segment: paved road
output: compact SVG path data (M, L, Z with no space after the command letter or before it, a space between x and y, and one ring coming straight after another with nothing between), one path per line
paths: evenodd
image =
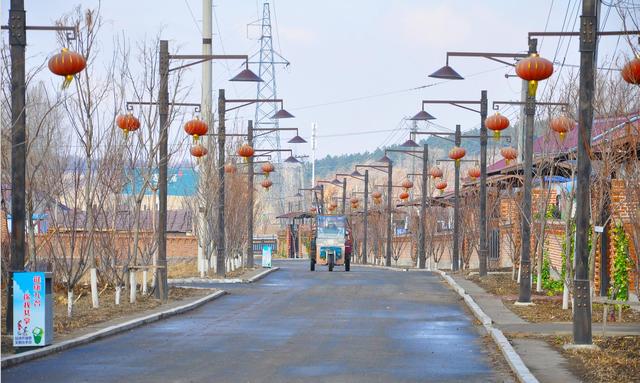
M502 362L495 363L495 351L489 351L455 294L444 286L438 277L426 272L399 272L354 266L350 273L320 271L308 272L306 261L277 262L283 268L254 285L228 285L230 294L189 313L158 322L115 336L2 371L2 382L328 382L417 382L434 381L494 382L511 379Z

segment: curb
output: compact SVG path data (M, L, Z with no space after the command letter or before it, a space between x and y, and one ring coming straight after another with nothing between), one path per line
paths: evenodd
M272 267L252 277L247 280L248 283L252 283L257 281L263 278L269 274L276 271L280 269L280 267Z
M374 268L382 269L400 272L430 272L434 270L424 269L418 269L414 267L401 267L385 266L381 265L363 264L358 264L354 263L353 266L361 267Z
M248 279L235 278L219 279L214 279L194 277L190 278L183 278L169 279L168 282L170 285L199 283L200 284L225 284L248 283L252 283L262 278L270 273L280 269L279 267L273 267L262 272Z
M463 299L476 318L480 321L495 343L501 351L519 382L528 383L538 383L537 378L533 375L504 335L502 331L492 326L492 320L477 304L470 295L466 293L464 289L455 282L451 277L441 270L435 270Z
M95 341L109 336L124 332L137 327L192 310L208 302L216 299L226 294L226 291L222 290L208 295L193 302L161 312L138 318L119 324L107 327L89 334L38 349L2 358L1 363L2 368L14 366L21 363L40 358L62 351Z

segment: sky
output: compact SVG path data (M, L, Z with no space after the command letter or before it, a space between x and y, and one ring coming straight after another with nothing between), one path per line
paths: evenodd
M318 157L364 151L406 140L411 123L402 120L419 111L421 99L479 99L481 89L487 89L490 100L519 100L521 81L515 78L505 78L505 74L513 74L513 68L481 58L452 58L450 64L465 77L464 81L440 81L427 76L444 64L446 51L527 52L527 31L578 31L581 0L439 0L396 0L392 1L350 0L270 0L274 35L274 48L292 64L288 68L279 67L277 74L278 96L285 100L285 108L297 117L282 123L281 127L298 127L303 137L310 139L312 123L318 124ZM105 23L100 44L103 55L107 61L114 36L123 35L133 43L160 33L163 39L169 39L171 53L197 54L201 52L201 27L202 3L198 0L103 0L100 4ZM214 0L214 54L252 54L258 51L260 30L250 23L261 19L263 0ZM87 7L98 6L98 0L26 0L27 20L30 25L49 25L77 4ZM429 130L452 130L460 123L463 131L477 127L480 121L477 114L449 106L428 106L427 111L438 118ZM571 65L579 63L577 39L546 38L539 40L539 51L542 56ZM229 83L228 79L238 72L236 63L215 63L214 68L214 93L225 87L228 97L256 97L255 85ZM53 34L48 32L29 32L27 52L29 63L40 64L55 51ZM632 52L627 41L608 38L601 41L599 54L602 64L615 52ZM622 30L622 24L615 9L602 5L603 30ZM200 69L196 66L189 71L187 80L193 87L188 101L200 101ZM9 0L1 0L1 20L7 20ZM251 119L254 113L253 108L244 108L237 117ZM298 154L309 153L310 145L296 145ZM515 119L518 114L516 109L508 108L502 111ZM289 133L282 133L285 141Z

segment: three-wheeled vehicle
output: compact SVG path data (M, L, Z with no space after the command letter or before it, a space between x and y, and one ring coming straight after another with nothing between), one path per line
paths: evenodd
M329 271L333 271L335 266L344 266L346 271L350 271L351 253L351 234L348 228L347 220L345 216L337 215L316 215L315 228L312 239L312 253L310 257L310 270L315 271L316 265L324 265L328 266Z

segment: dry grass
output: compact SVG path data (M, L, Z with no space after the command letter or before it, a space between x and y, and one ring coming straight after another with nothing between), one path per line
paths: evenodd
M168 266L168 278L186 278L199 277L200 275L197 269L197 266L195 262L181 262L183 263L178 263ZM226 273L224 278L235 278L239 277L245 273L250 272L259 268L260 267L246 268L242 267L235 270ZM216 278L216 275L209 275L210 278Z
M597 337L593 338L594 343L601 349L597 350L565 350L562 346L571 342L571 338L567 336L557 337L546 337L547 341L569 359L573 371L584 382L610 382L615 383L640 382L640 336L606 337L608 338Z
M100 296L100 306L97 310L92 308L90 293L88 287L80 287L75 293L75 298L79 298L74 305L74 310L72 318L67 317L67 296L66 291L56 291L54 302L54 333L56 337L74 332L85 327L118 318L151 310L161 305L160 301L150 296L144 296L138 295L137 302L133 304L129 303L129 296L127 292L122 292L120 305L115 305L115 290L110 288L102 292ZM194 297L202 296L213 292L209 290L195 289L170 288L169 295L169 302L173 302ZM2 336L2 353L13 351L10 338ZM6 307L3 303L2 310L2 334L6 333L5 319Z
M523 319L536 323L549 322L567 322L573 320L572 309L562 310L562 299L551 299L535 298L531 300L536 304L533 306L514 306L515 299L503 299L506 306ZM618 318L617 309L614 321L610 315L607 320L608 322L629 323L640 322L640 313L627 307L622 309L622 319ZM603 304L593 304L592 319L592 323L602 323ZM608 311L611 313L611 306Z

